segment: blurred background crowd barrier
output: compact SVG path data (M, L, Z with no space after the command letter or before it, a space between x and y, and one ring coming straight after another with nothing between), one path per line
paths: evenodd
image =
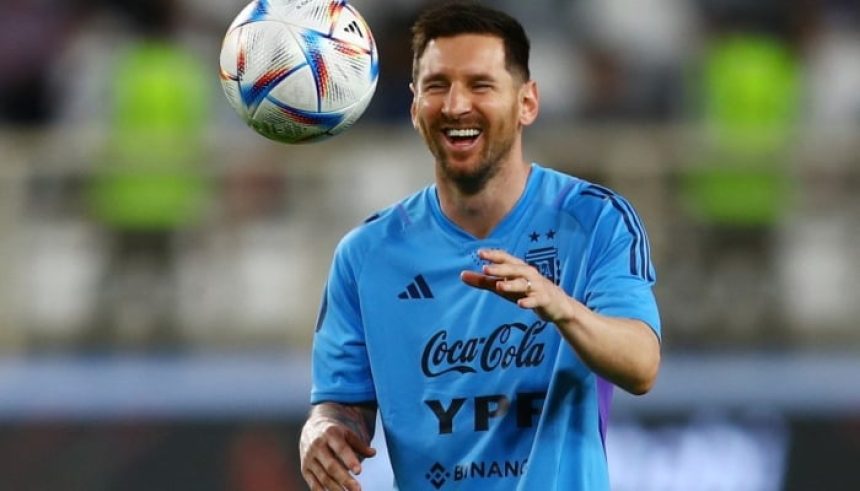
M220 92L217 71L221 37L243 0L6 0L0 20L0 171L0 484L0 488L19 490L304 490L297 473L296 436L308 407L309 351L320 294L336 240L368 215L432 181L432 160L409 123L409 24L424 1L355 0L380 45L381 73L377 94L364 117L346 134L319 144L290 147L266 141L241 124ZM664 369L655 391L641 399L618 395L608 448L615 490L860 490L860 329L860 3L844 0L546 0L493 2L522 19L533 41L533 70L542 94L542 116L526 133L527 158L616 189L634 203L648 228L664 325ZM382 457L365 476L369 489L391 489Z

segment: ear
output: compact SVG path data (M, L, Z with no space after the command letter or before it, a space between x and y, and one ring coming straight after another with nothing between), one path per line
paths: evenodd
M533 80L528 80L521 85L519 93L520 103L520 110L519 121L522 126L527 126L533 123L537 118L539 111L539 94L536 82Z
M418 103L417 99L417 95L414 83L410 82L409 87L413 95L413 98L410 107L410 113L413 126L416 130L418 129L417 114L418 109L417 107Z

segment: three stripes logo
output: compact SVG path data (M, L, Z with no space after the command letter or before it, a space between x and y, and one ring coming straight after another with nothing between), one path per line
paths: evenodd
M428 284L422 275L418 274L406 287L406 289L398 294L398 299L432 299L434 296Z
M353 19L344 29L344 31L349 33L356 34L360 37L364 37L361 29L358 23L354 20Z

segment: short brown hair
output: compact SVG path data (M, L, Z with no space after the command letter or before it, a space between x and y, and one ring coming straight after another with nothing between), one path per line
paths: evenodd
M521 76L524 81L530 79L529 60L530 43L523 27L517 20L505 13L485 6L473 1L454 1L440 4L426 10L421 14L412 27L413 81L417 78L418 63L429 42L437 38L456 36L462 34L486 34L498 37L504 42L506 67L512 74Z

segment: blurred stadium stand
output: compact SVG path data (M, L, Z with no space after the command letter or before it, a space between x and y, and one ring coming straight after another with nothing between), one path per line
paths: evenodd
M239 122L219 92L216 62L223 31L245 0L11 1L0 22L0 64L21 67L0 81L0 454L0 490L304 490L297 473L296 436L307 408L312 327L331 254L338 239L366 216L432 180L432 161L408 122L408 24L422 0L354 0L379 40L382 72L378 93L364 118L349 132L321 144L288 147L264 140ZM860 138L860 6L846 1L623 0L499 2L522 18L534 41L534 74L543 90L543 115L526 133L528 158L617 189L634 203L649 228L664 324L664 367L655 390L641 399L617 394L609 450L615 491L860 490L855 462L860 461L860 340ZM202 130L202 157L195 164L211 196L195 219L158 240L133 240L143 253L128 255L117 276L112 231L92 216L87 194L111 138L111 71L124 47L137 39L139 22L155 10L176 8L174 42L213 67L207 88L214 114ZM754 117L776 110L779 136L754 150L787 185L777 212L750 222L749 214L715 225L723 201L706 217L689 200L689 176L747 162L716 144L715 126L750 137L743 102ZM708 72L714 63L731 72L748 57L773 60L791 58L796 81L778 67L768 74L757 62L756 88L742 84L743 75ZM717 121L707 105L708 91L736 93ZM382 458L365 478L370 490L390 489ZM769 48L725 49L739 33L769 40ZM39 43L10 48L39 30ZM153 266L146 252L171 258ZM778 90L782 102L766 99Z

